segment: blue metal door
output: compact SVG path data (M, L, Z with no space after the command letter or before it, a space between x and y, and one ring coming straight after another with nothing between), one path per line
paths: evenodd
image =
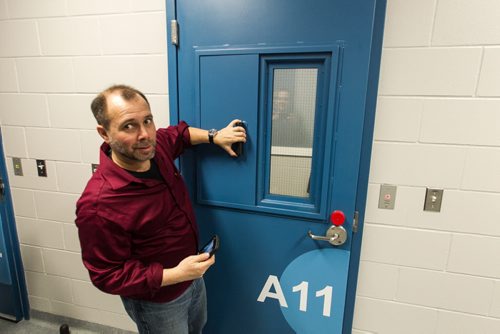
M239 158L231 158L216 146L199 147L182 158L181 169L190 189L203 238L208 240L211 234L217 233L222 241L216 264L206 275L209 299L209 318L206 333L347 333L351 331L367 183L385 6L385 1L367 0L318 0L314 1L284 0L221 0L181 1L169 0L166 5L171 33L178 27L178 45L169 45L169 63L171 114L173 123L183 119L193 126L207 129L224 127L230 120L237 118L245 121L248 139ZM340 226L332 227L330 217Z
M12 206L9 184L7 178L7 172L4 159L3 147L0 132L0 317L4 317L11 320L19 321L24 318L29 319L29 306L23 268L20 253Z

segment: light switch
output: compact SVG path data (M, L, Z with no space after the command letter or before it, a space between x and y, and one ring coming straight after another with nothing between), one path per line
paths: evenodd
M23 176L23 173L21 159L19 158L12 158L14 171L14 175L21 176Z
M443 196L443 190L441 189L435 189L427 188L426 190L426 194L424 206L424 211L440 212Z
M43 177L47 177L47 173L46 164L45 160L36 160L36 164L38 173L38 176Z
M390 209L390 210L394 209L397 189L396 185L382 184L380 187L380 191L378 208L383 209Z

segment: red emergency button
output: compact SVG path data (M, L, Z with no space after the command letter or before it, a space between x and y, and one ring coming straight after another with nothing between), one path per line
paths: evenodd
M336 226L340 226L344 224L345 220L345 215L342 211L338 210L336 210L331 213L330 218L331 223Z

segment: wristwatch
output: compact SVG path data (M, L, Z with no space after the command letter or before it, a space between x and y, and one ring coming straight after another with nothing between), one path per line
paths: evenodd
M209 130L208 131L208 139L210 144L213 144L214 142L214 138L217 134L218 132L219 131L215 129L211 129Z

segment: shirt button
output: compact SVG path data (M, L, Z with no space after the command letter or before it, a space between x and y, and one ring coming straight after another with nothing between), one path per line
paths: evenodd
M178 177L179 175L179 173L175 172L174 171L174 176Z

